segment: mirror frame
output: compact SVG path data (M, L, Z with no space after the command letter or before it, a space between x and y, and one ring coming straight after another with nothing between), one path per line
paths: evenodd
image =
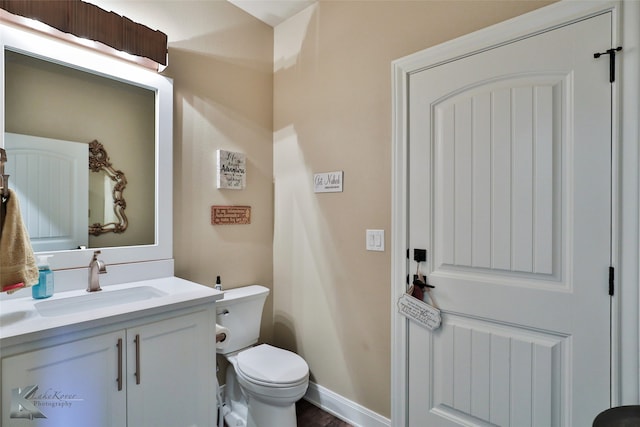
M113 212L119 222L97 223L89 224L88 234L95 236L110 232L117 233L122 233L127 229L128 221L124 211L126 208L126 202L123 195L127 182L124 172L114 169L104 146L96 140L89 143L89 169L91 172L98 173L104 172L114 184L112 192ZM109 196L105 193L105 197Z
M173 113L173 84L171 79L134 63L52 36L2 20L0 20L0 44L2 51L0 58L0 80L3 88L0 105L0 147L4 147L5 121L5 50L10 50L104 77L152 90L156 93L155 131L155 243L151 245L81 249L66 251L46 252L54 255L51 259L52 269L87 268L94 250L101 250L103 260L108 264L121 264L172 259L172 222L173 218L172 199L173 170L172 165Z

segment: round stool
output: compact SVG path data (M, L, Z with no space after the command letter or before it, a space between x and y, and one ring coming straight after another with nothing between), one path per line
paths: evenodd
M621 406L608 409L600 413L594 420L593 427L636 427L640 426L640 405L630 405L628 406Z

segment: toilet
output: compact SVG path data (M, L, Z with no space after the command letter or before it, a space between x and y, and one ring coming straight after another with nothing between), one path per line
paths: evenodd
M223 413L226 424L231 427L296 427L295 403L304 396L308 386L309 374L308 366L302 357L292 352L266 344L257 345L263 308L270 289L257 285L225 290L223 299L216 302L216 323L230 331L227 338L215 348L217 353L225 356L229 364L227 368Z

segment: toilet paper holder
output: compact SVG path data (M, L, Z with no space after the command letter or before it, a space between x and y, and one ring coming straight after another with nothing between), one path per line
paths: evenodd
M216 347L219 349L225 348L229 343L231 336L231 332L226 328L216 323Z

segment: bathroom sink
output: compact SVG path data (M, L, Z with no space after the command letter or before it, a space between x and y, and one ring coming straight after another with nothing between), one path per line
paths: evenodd
M46 317L59 316L78 313L78 312L103 308L124 304L157 298L168 294L151 286L139 286L129 288L114 290L103 290L99 292L87 293L82 295L57 299L47 300L39 302L34 305L39 314Z
M223 293L210 287L173 276L161 277L144 280L110 284L103 284L102 291L86 293L86 274L68 274L59 281L58 291L50 298L42 300L32 299L30 291L23 295L10 296L0 295L0 349L10 345L23 343L27 340L53 336L65 328L64 333L85 328L95 328L126 320L130 320L198 306L207 306L222 298Z

